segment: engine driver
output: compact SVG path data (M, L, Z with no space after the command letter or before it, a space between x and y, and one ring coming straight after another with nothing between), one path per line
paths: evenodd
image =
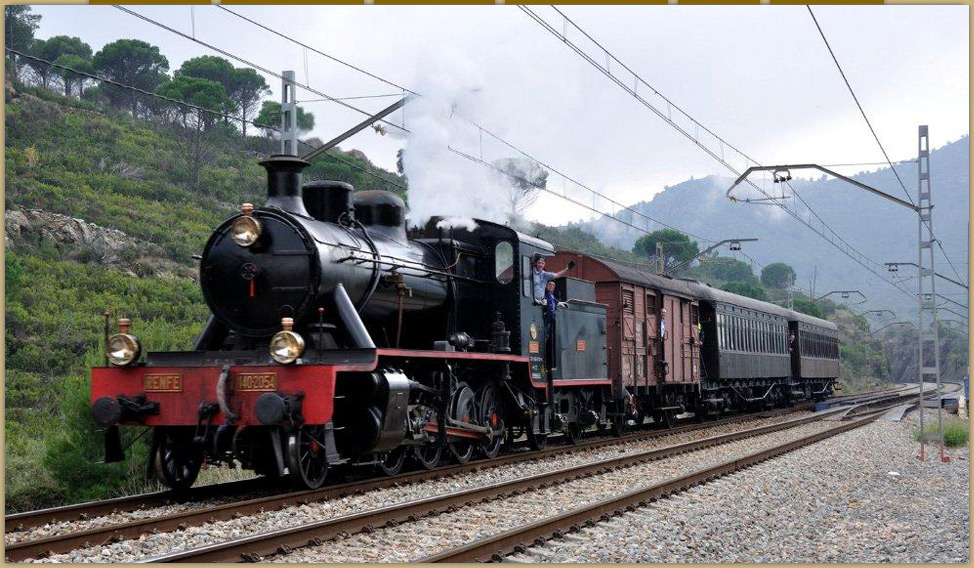
M574 261L570 261L565 269L555 273L545 271L546 260L544 256L540 254L535 254L534 259L534 267L532 271L533 283L533 290L535 302L540 305L544 304L545 289L548 282L557 278L565 276L575 265Z

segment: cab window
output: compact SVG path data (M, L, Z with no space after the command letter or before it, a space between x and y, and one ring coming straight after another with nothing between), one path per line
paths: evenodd
M531 297L533 293L532 271L531 260L530 256L522 256L522 292L524 297Z
M498 283L505 285L511 282L514 277L514 256L513 247L510 242L502 241L495 246L495 276Z

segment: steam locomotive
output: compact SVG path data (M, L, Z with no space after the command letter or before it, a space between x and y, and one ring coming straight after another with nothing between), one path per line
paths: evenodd
M201 292L212 313L190 351L162 352L144 350L127 319L118 321L118 333L105 337L107 365L92 369L91 413L105 431L106 462L123 459L119 426L140 425L154 429L148 465L157 478L172 489L192 486L203 463L237 464L267 476L289 476L299 487L318 488L337 466L369 466L391 475L410 465L431 469L447 459L463 463L478 455L495 457L506 443L523 438L534 448L544 447L552 433L576 442L586 429L611 427L617 434L650 418L664 424L685 411L704 417L830 396L838 377L838 345L835 325L693 282L648 274L578 253L556 250L548 243L492 222L477 220L473 226L437 217L407 235L404 202L391 192L360 191L342 182L301 182L301 172L308 163L291 156L274 156L262 162L268 173L268 198L263 208L247 205L213 231L200 257ZM552 268L571 265L570 276L558 280L556 292L569 306L559 311L552 341L545 341L542 313L533 296L531 258L548 256ZM658 332L663 308L671 308L667 334Z

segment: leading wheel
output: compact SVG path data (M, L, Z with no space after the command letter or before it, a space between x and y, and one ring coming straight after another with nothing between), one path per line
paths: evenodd
M287 440L287 452L288 469L294 485L301 488L318 489L324 482L328 471L327 454L324 442L324 428L320 426L304 426L289 434Z
M154 444L153 461L155 475L160 482L174 490L181 490L188 489L195 481L201 468L203 460L201 454L193 448L191 440L186 437L180 437L168 431L158 431L156 440Z
M478 391L478 412L479 424L490 428L494 436L480 443L480 447L486 458L493 458L497 456L502 446L504 438L504 425L500 394L494 383L489 382L482 385Z

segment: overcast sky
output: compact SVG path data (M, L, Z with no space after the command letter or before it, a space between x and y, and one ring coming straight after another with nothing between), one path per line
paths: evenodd
M395 83L420 91L440 88L445 76L456 81L445 90L460 88L474 93L464 113L549 165L627 204L648 199L666 185L709 174L729 172L597 71L515 7L379 7L232 7L235 11ZM882 161L882 157L804 6L762 6L749 7L687 6L569 6L564 12L653 86L722 137L765 164L792 162L844 163ZM914 158L918 123L929 124L933 148L969 133L969 6L815 6L815 14L892 160ZM138 6L132 9L192 35L198 38L272 70L294 69L298 80L333 97L392 94L397 90L285 41L216 7ZM37 36L77 35L97 49L119 38L139 38L159 46L174 70L186 59L213 51L107 6L46 6L33 7L43 17ZM327 139L360 121L363 116L328 102L307 102L305 107L315 114L317 127L310 135ZM405 143L392 132L384 138L370 129L341 145L361 149L380 165L394 170L396 150ZM569 213L542 199L529 216L550 222ZM374 98L347 102L374 113L396 99ZM389 121L411 126L408 105L404 114L395 114ZM562 25L550 8L536 7L561 31ZM506 156L499 147L487 147L485 159ZM299 89L299 100L318 99L318 95ZM278 98L280 80L267 78ZM463 132L457 145L472 141L470 132Z

